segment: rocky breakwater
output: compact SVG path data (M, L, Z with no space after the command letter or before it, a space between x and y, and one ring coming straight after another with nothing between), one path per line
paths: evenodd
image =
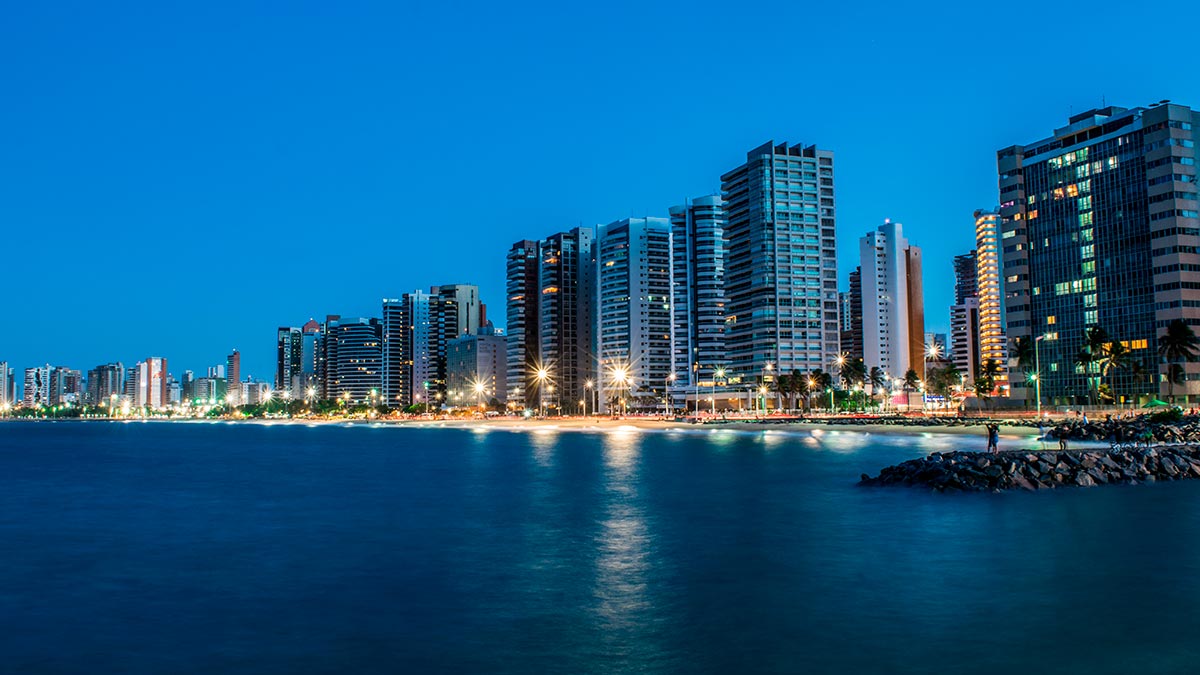
M1200 446L1175 446L1114 450L1039 452L1005 452L997 454L970 452L937 453L885 468L875 478L862 474L859 486L895 486L929 488L939 492L966 492L1051 489L1061 487L1087 487L1106 484L1132 484L1200 478Z

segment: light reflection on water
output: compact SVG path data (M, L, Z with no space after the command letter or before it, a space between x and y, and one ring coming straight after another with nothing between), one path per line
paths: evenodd
M1200 482L995 495L936 495L920 490L857 489L858 475L932 451L983 448L983 435L893 434L834 429L760 431L700 428L668 433L637 431L483 433L461 429L374 430L368 426L8 424L0 428L0 596L12 611L0 613L0 652L12 672L551 672L1082 673L1193 672L1200 655L1193 622L1200 597Z

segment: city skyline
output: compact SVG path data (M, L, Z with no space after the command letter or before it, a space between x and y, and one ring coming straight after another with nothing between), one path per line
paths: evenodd
M0 53L23 66L2 76L13 103L0 113L8 160L0 167L0 216L10 252L46 250L80 270L91 252L106 246L117 260L152 257L169 272L145 282L120 271L47 273L34 255L12 255L4 266L12 283L36 281L32 293L7 297L1 322L49 326L46 338L10 331L0 349L12 364L61 363L78 367L163 353L182 368L198 369L238 347L247 373L272 380L275 344L260 337L336 310L348 316L371 315L382 298L446 281L474 283L493 304L503 297L504 265L492 252L531 232L557 232L632 217L668 217L667 208L719 189L719 174L740 163L747 149L772 138L824 146L838 155L838 287L845 288L859 234L888 217L904 223L909 236L925 248L927 278L950 277L950 256L972 248L972 233L956 227L976 209L997 206L994 152L1017 139L1035 138L1058 119L1107 101L1130 106L1189 95L1172 69L1144 69L1113 52L1091 55L1095 66L1020 106L993 105L1007 62L976 43L993 17L971 7L931 18L893 8L778 8L772 21L826 26L809 39L826 64L794 87L779 87L770 70L747 67L759 57L799 66L804 60L788 44L759 40L759 18L726 9L709 14L691 5L688 12L645 6L628 15L530 11L503 36L490 32L495 8L480 8L455 29L456 41L442 45L416 26L448 26L452 16L444 8L402 9L370 19L332 8L280 18L252 8L239 8L232 23L219 6L184 19L165 7L115 16L108 10L78 8L69 22L40 7L23 7L6 27ZM777 88L773 103L739 109L722 96L692 101L666 115L614 115L629 100L669 101L680 81ZM723 49L598 55L571 30L582 19L593 31L658 45L671 32L722 43ZM96 333L86 342L65 337L65 319L50 298L73 298L72 318ZM465 164L487 178L464 191L448 179ZM947 306L949 290L928 282L927 306ZM193 272L212 256L242 261L198 276ZM1075 19L1076 30L1102 30L1104 11ZM403 266L393 264L398 249L422 251ZM566 153L576 157L571 171L549 171ZM929 327L944 332L948 320L930 311ZM44 44L73 45L39 59ZM190 25L158 36L156 25Z

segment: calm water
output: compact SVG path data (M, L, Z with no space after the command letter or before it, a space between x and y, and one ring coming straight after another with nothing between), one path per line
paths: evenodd
M1200 669L1200 483L1004 495L942 496L907 490L862 490L852 485L860 474L931 449L951 449L955 437L877 437L845 432L811 436L731 432L573 433L196 424L0 423L0 670L7 672L211 673L216 672L758 672L1193 673Z

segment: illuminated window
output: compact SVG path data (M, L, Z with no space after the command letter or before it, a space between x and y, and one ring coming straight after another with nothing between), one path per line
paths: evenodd
M1082 259L1090 259L1094 257L1094 245L1090 244L1080 247L1081 254Z
M1095 274L1095 261L1084 261L1081 266L1081 270L1083 274Z
M1098 323L1098 310L1089 310L1084 312L1084 319L1086 325L1093 325Z
M1054 315L1050 315L1046 317L1046 324L1048 325L1052 325L1056 324L1056 316Z
M1084 307L1097 307L1097 295L1093 293L1094 294L1086 294L1083 299Z
M1066 190L1067 196L1072 197L1077 197L1079 193L1078 188L1076 184L1069 184Z

